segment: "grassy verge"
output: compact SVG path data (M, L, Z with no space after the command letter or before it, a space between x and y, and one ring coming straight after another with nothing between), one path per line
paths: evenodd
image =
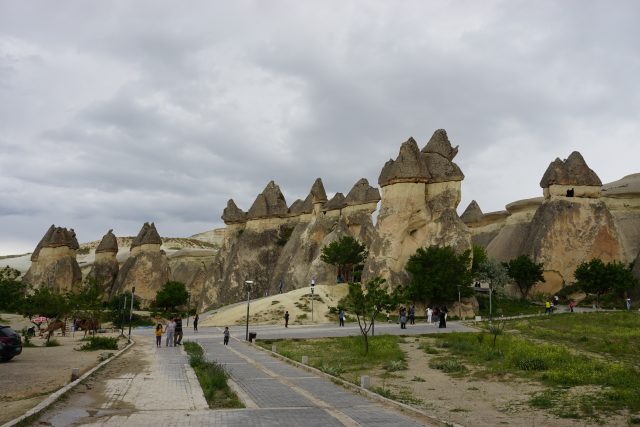
M87 342L81 346L79 350L84 351L107 350L118 350L118 337L101 337L97 336L95 337L89 337L83 340Z
M542 340L558 343L563 343L579 349L610 356L636 365L640 365L640 315L635 312L624 312L565 313L537 318L530 318L507 322L505 328L518 331L523 335Z
M434 335L439 353L429 366L455 375L467 370L466 364L473 367L474 375L481 378L499 378L508 379L516 377L534 380L548 386L546 390L533 396L529 402L533 406L565 418L586 418L596 420L605 415L627 410L632 414L640 413L640 377L638 373L637 363L629 363L615 358L611 360L574 351L575 331L588 330L589 334L587 341L580 342L583 348L599 353L603 351L618 355L625 355L629 361L638 362L637 343L627 341L637 333L637 325L633 327L635 321L627 317L628 313L596 313L592 315L557 315L542 319L531 319L533 327L523 320L507 322L506 331L516 329L524 335L515 336L508 333L499 336L494 347L492 335L485 333L463 334L459 333ZM608 335L610 340L621 345L615 350L608 345L602 346ZM542 342L541 337L552 339L552 343ZM528 334L536 338L530 340Z
M210 408L240 408L244 407L237 396L231 389L227 383L228 375L224 368L219 364L207 361L202 348L199 344L191 342L184 342L184 348L189 356L189 361L196 374Z
M492 309L494 317L507 316L512 316L543 313L545 308L540 305L537 305L525 299L514 299L501 296L497 296L494 294L492 298ZM484 318L489 317L489 296L482 294L475 294L479 304L479 314Z
M365 355L364 350L363 337L350 337L311 339L261 340L257 343L266 349L271 349L272 344L276 344L278 353L299 362L304 355L308 356L310 365L331 375L337 376L359 385L360 374L374 370L383 370L390 372L400 369L406 369L405 354L400 348L401 337L386 335L369 337L369 353Z

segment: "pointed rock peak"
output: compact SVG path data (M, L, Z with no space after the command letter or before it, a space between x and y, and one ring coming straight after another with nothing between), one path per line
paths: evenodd
M51 238L56 229L55 225L53 224L52 224L41 239L34 250L31 256L31 261L36 261L38 257L40 251L43 246L44 248Z
M326 203L323 207L323 211L338 210L343 208L346 207L345 196L341 193L339 192L335 194L333 198Z
M447 134L446 130L442 129L437 129L421 152L426 153L432 153L439 154L447 159L451 162L458 152L458 146L452 147Z
M292 216L296 216L304 214L309 214L313 212L312 194L309 194L304 201L300 199L295 200L289 209L289 214Z
M154 223L149 224L148 222L145 222L142 227L140 231L132 243L131 248L147 244L156 244L161 245L162 241L158 232L157 231Z
M314 183L310 191L310 195L312 196L312 203L323 203L327 201L327 197L323 183L321 178L317 178Z
M394 160L390 160L386 163L381 172L379 177L378 182L381 187L395 183L408 182L427 182L430 177L429 171L421 158L421 153L415 140L411 137L401 145L398 157Z
M380 194L378 189L370 186L367 179L362 178L354 185L346 197L345 202L348 206L359 205L363 204L376 203L380 200Z
M103 237L95 252L98 253L107 252L118 253L118 245L116 236L113 234L113 230L111 228Z
M463 222L467 224L472 223L479 221L483 217L483 213L480 207L476 201L472 199L472 202L468 206L460 217Z
M564 161L558 158L551 162L544 174L540 182L541 188L547 188L552 185L566 185L589 186L601 186L602 182L594 171L589 168L581 154L575 151Z
M285 199L278 185L274 181L270 181L267 185L262 193L258 195L254 203L249 210L248 215L248 219L254 219L274 217L284 217L288 215L288 207Z
M241 223L246 222L247 216L245 212L238 208L233 199L229 199L227 203L227 207L224 209L223 214L221 218L226 224Z

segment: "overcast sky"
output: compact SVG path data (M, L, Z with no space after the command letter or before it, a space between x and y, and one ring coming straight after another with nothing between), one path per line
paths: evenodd
M640 171L640 1L370 1L174 1L0 1L0 255L31 251L50 224L75 228L81 242L99 239L110 227L119 235L135 235L144 221L155 221L162 236L185 236L223 226L220 216L229 197L246 211L271 178L279 184L289 203L306 196L316 176L322 178L328 193L345 192L362 176L375 185L384 162L397 156L400 144L412 135L422 147L436 129L445 127L453 144L461 146L456 160L465 174L460 214L473 198L485 212L502 209L511 201L543 195L538 183L550 161L579 150L604 183Z

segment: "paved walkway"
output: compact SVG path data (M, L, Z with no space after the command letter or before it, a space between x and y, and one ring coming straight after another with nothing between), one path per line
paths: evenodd
M137 330L135 336L137 343L121 360L125 367L109 377L108 371L102 373L106 378L102 379L99 372L96 382L105 384L99 392L87 393L83 391L77 392L45 414L35 425L64 426L226 426L299 427L364 426L415 427L425 425L379 403L371 401L304 370L290 365L240 341L232 339L229 347L222 346L222 333L193 335L188 339L197 341L204 347L207 358L225 365L248 408L232 410L210 410L195 375L182 348L155 348L151 330Z

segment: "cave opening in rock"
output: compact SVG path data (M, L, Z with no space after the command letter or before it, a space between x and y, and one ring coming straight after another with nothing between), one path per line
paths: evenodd
M572 188L573 189L568 189L566 193L566 197L574 197L574 189Z

